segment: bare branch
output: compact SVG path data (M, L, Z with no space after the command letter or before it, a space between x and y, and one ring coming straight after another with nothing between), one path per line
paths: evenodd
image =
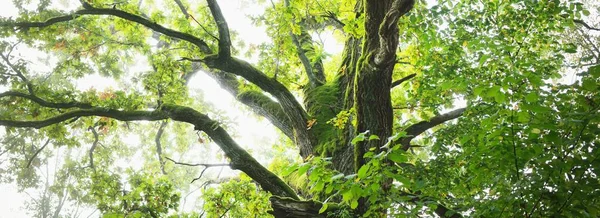
M412 74L411 74L398 80L392 82L391 87L392 88L396 87L396 86L400 85L406 81L407 81L415 77L417 75L414 73Z
M587 29L596 31L600 31L600 28L593 27L588 24L582 20L581 20L576 19L572 21L575 23L577 23L582 25L587 28Z
M32 156L33 157L30 157L26 166L26 168L29 168L31 165L33 161L42 150L49 144L50 140L49 138L48 138L42 147L39 148Z
M208 168L213 167L221 167L226 166L231 167L231 164L227 163L217 164L209 164L199 163L193 164L181 162L176 161L168 157L166 157L164 158L178 165L191 166L193 167L200 166L204 167L199 176L193 179L191 182L192 183L202 178L203 175Z
M163 159L162 158L162 146L160 140L164 131L164 130L167 125L167 121L162 121L160 126L156 134L155 138L156 150L161 172L163 175L167 175L166 171L165 170L165 163Z
M87 109L92 108L92 105L88 103L82 103L73 101L71 102L61 103L49 102L38 97L32 94L27 94L15 91L8 91L6 92L0 93L0 98L7 97L19 97L27 99L32 101L43 107L62 109L75 108Z
M455 119L461 116L466 109L467 108L461 108L449 112L444 114L439 115L432 118L428 121L422 121L418 123L412 125L405 129L406 134L407 132L407 137L401 139L402 148L407 151L410 147L410 141L419 135L431 128L450 120Z
M193 163L195 164L190 163L180 162L174 160L168 157L165 157L165 159L166 159L174 163L174 164L188 166L194 167L198 166L202 166L207 168L210 167L231 166L231 164L227 163L212 164L202 163Z
M219 6L215 0L207 0L208 6L216 23L218 29L219 37L219 44L218 42L219 47L218 56L221 58L231 57L231 43L228 25L223 15Z
M93 169L91 170L95 170L94 161L93 157L95 149L97 146L99 142L99 136L96 130L95 131L95 127L90 126L88 129L93 133L94 137L94 141L88 153L89 159L89 167Z

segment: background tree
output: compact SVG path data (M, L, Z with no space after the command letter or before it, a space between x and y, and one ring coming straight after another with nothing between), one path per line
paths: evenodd
M273 1L266 3L264 14L252 18L255 24L264 26L272 42L245 48L243 39L252 33L230 33L227 21L215 0L200 2L165 1L166 9L138 1L80 1L76 9L65 11L53 9L51 2L41 0L34 11L21 6L19 18L3 18L0 22L2 36L0 82L6 89L0 96L0 125L5 126L4 140L14 140L2 148L12 154L5 174L17 177L29 172L19 184L24 186L39 184L29 167L50 142L56 147L76 147L93 138L89 152L70 156L79 168L79 186L71 190L86 190L91 202L104 213L160 215L175 207L179 195L171 193L171 184L186 186L179 180L157 180L158 175L174 178L187 172L166 170L171 165L203 166L199 179L208 168L226 166L244 173L263 190L271 194L270 201L274 216L410 216L432 214L443 217L478 216L598 216L598 183L599 81L598 55L596 25L587 18L597 16L597 3L549 1L446 1L435 4L412 0L318 1ZM289 164L290 160L278 160L279 167L266 168L236 141L228 131L227 119L214 116L201 98L189 94L190 79L198 72L206 73L240 102L272 123L298 150L303 163ZM208 191L204 207L210 216L222 216L227 213L247 213L238 206L266 197L248 190L254 185L243 179L239 184L226 183L218 190ZM125 148L122 134L137 134L154 146L142 146L157 160L146 168L156 177L112 168L116 158L136 151ZM202 151L181 145L192 139L202 142L209 139L218 146L227 158L227 163L185 163L167 155ZM123 83L120 90L77 90L75 80L93 72ZM57 63L35 70L26 58L12 54L18 49L31 49L48 54ZM344 42L343 54L333 57L329 56L317 38L323 31ZM131 190L138 190L141 195L118 194L124 183L116 171L133 177ZM248 194L243 201L218 198L238 189ZM164 147L162 136L167 131L176 142ZM254 64L239 58L243 53L258 59ZM153 138L146 132L151 127L159 128ZM46 140L42 147L24 145ZM147 64L146 71L138 71L139 62ZM112 142L99 150L99 140Z

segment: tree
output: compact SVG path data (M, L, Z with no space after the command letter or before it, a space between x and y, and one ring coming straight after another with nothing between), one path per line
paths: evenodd
M595 24L585 19L594 11L594 2L530 1L447 1L433 5L414 0L318 1L270 1L262 15L252 18L255 24L264 26L272 42L244 50L243 41L250 33L232 34L216 0L197 2L167 1L167 11L142 5L142 1L119 2L96 0L81 2L73 11L53 10L49 1L42 1L33 12L21 7L19 18L2 18L2 65L0 82L8 90L0 94L0 125L7 127L4 138L48 138L57 146L78 146L80 142L75 132L89 131L94 134L124 131L138 121L162 122L156 138L156 150L160 169L166 174L160 137L168 120L178 123L180 134L194 130L207 135L226 155L229 167L243 172L271 196L272 213L277 217L371 216L403 216L433 214L441 217L480 216L597 216L600 212L598 185L599 162L598 157L600 62ZM209 116L202 104L187 94L188 81L199 71L205 72L243 104L269 121L296 146L303 161L285 169L269 170L238 144L219 120ZM59 60L51 71L36 72L23 60L12 55L13 49L22 45L44 52ZM73 80L95 72L128 84L123 90L83 91L75 89ZM343 54L330 58L315 36L323 30L344 41ZM94 154L95 144L83 158L89 162L90 175L107 175ZM152 69L137 75L131 74L137 56L143 56ZM239 58L244 51L259 58L254 64ZM304 179L305 186L290 186L291 178ZM573 30L580 30L579 37L569 37ZM248 183L239 183L236 188L247 188ZM118 154L110 153L105 163Z

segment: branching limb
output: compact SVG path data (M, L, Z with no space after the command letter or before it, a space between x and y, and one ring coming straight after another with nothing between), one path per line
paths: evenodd
M18 67L11 63L11 62L8 56L4 56L6 55L0 53L0 55L2 58L10 68L11 70L15 72L15 76L19 77L26 85L27 88L29 93L33 95L34 93L33 85L31 83L24 75L22 71L18 69Z
M49 137L44 144L43 146L36 150L36 152L30 157L26 166L26 168L29 168L31 165L33 161L45 147L49 144L50 140Z
M163 112L159 111L123 111L105 108L97 107L96 108L77 110L72 111L68 112L43 120L26 121L4 120L0 120L0 126L18 127L41 128L66 121L72 118L83 117L96 116L100 116L107 117L115 119L122 121L128 121L143 120L152 121L166 119L168 118Z
M266 75L245 61L234 58L223 59L213 55L214 56L209 56L202 60L208 67L218 69L222 71L238 75L251 82L257 85L258 87L267 92L277 99L283 110L289 119L297 137L294 140L299 146L302 157L307 157L313 153L313 148L315 143L314 138L308 131L307 127L308 115L307 113L291 92L282 84Z
M461 116L466 109L467 108L461 108L449 112L444 114L439 115L432 118L428 121L422 121L418 123L412 125L405 129L406 134L407 132L407 137L402 138L401 141L402 148L407 151L410 147L410 141L419 135L431 128L450 120L455 119Z
M396 87L396 86L400 85L405 82L415 77L417 75L414 73L412 74L411 74L398 80L392 82L391 87L392 88Z
M228 25L223 15L219 6L215 0L207 0L208 6L214 19L216 23L219 35L219 41L218 45L219 49L218 53L218 57L223 58L227 58L231 57L231 43Z
M0 27L13 27L26 30L30 28L42 28L56 24L73 20L82 15L109 15L114 16L140 24L152 30L173 38L180 39L191 43L195 45L203 52L208 54L213 53L206 42L190 34L177 31L165 27L138 15L115 9L95 8L86 3L85 9L77 11L71 14L57 17L51 18L43 22L4 22L0 23Z
M191 166L193 167L200 166L204 167L199 176L193 179L191 182L192 183L200 179L208 168L215 167L222 167L226 166L229 167L232 165L228 163L214 164L197 163L193 164L181 162L176 161L168 157L166 157L164 158L178 165Z
M36 103L41 106L50 108L63 109L75 108L88 109L92 108L92 105L87 103L82 103L73 101L71 102L61 103L49 102L36 96L32 94L27 94L15 91L8 91L6 92L0 93L0 98L7 97L18 97L27 99L32 101Z
M236 78L230 74L208 69L206 70L207 74L216 80L220 85L223 88L235 97L240 102L251 108L257 114L264 117L291 139L294 139L292 126L291 126L288 118L279 103L274 101L264 94L258 91L246 91L240 90L240 84Z
M195 126L196 130L204 131L224 152L231 162L230 167L233 169L238 169L244 172L254 180L261 185L262 188L274 195L289 197L298 199L296 193L284 182L278 177L259 163L247 152L236 143L226 131L218 123L207 116L193 109L188 107L165 104L162 109L174 120L189 123Z

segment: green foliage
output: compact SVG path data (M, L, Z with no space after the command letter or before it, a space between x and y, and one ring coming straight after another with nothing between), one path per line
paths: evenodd
M207 217L222 217L227 214L230 217L271 217L267 212L271 206L268 203L268 199L270 195L262 191L246 176L242 175L239 180L232 180L219 184L215 187L212 187L205 190L202 196L204 202L203 209L206 213Z
M147 175L134 173L128 179L129 189L120 182L120 177L116 175L112 175L102 172L98 172L93 175L92 179L91 190L99 209L105 217L160 217L166 215L172 210L176 209L179 203L180 195L176 193L173 186L170 181L165 178L153 178Z

